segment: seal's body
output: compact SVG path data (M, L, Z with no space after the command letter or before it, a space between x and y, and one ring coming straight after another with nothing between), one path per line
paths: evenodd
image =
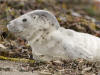
M60 26L55 16L51 13L47 11L43 10L37 10L27 13L16 19L11 21L7 26L9 31L13 32L11 33L16 33L16 36L19 36L25 38L29 43L32 48L33 57L39 59L45 60L49 61L47 60L66 59L70 59L83 58L89 60L100 60L100 40L99 38L89 34L78 32L75 31L70 29L66 29Z

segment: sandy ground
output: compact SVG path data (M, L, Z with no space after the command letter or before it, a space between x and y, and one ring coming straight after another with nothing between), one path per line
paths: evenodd
M1 71L0 74L1 75L41 75L39 73L35 72L31 73L33 72L5 72Z
M77 60L77 61L74 60L70 61L56 62L58 61L47 63L41 63L43 62L39 63L29 64L30 63L17 62L4 60L0 60L0 75L100 75L100 62L95 62L97 63L93 62L89 62L84 60L83 62L82 60L80 61Z
M3 71L1 70L6 71L17 71L21 69L23 64L25 63L14 62L10 61L6 61L0 60L0 70Z

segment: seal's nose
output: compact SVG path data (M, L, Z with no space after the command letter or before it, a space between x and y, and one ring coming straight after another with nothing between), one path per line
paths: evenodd
M9 23L8 21L7 26L10 25L10 21Z

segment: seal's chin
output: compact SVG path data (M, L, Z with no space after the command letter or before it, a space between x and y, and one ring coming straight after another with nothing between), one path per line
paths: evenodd
M15 37L19 37L25 39L26 39L24 35L23 36L23 32L12 32L10 33L14 34Z

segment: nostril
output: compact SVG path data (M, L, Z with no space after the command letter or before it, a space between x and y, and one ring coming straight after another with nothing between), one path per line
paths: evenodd
M10 22L6 23L9 24L10 24Z
M7 27L11 26L9 25L11 24L7 24Z

